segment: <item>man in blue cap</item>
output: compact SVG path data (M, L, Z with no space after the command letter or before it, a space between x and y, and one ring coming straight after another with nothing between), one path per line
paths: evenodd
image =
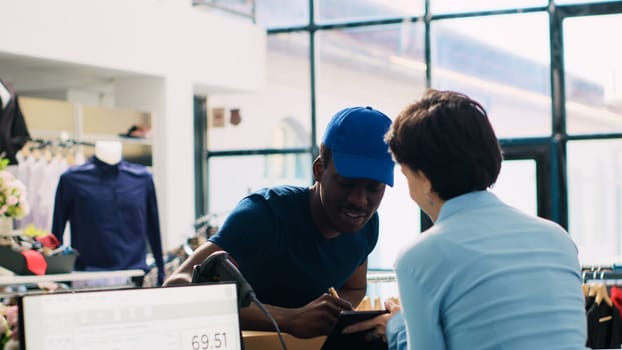
M223 250L228 252L261 301L278 323L282 331L301 338L312 337L329 334L341 310L350 310L360 302L366 293L367 256L377 244L379 223L377 211L384 194L386 185L393 186L394 163L383 138L392 121L383 113L370 107L349 107L335 114L328 125L320 147L320 154L313 162L314 185L310 187L280 186L262 189L243 198L225 221L219 231L193 253L166 281L165 285L190 283L194 265L200 264L213 253ZM256 330L274 330L272 322L254 305L241 309L240 316L242 328ZM339 298L326 293L331 286L337 289Z

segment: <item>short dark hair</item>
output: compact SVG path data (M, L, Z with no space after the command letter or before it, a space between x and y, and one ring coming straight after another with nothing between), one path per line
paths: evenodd
M469 192L486 189L494 184L498 176L503 158L501 148L485 110L480 104L463 94L451 91L441 91L429 89L420 100L407 106L395 119L385 138L396 161L414 171L421 170L430 180L433 189L441 199L447 200Z
M322 143L321 145L320 143L320 158L322 159L324 168L328 167L328 166L332 160L332 151L329 147Z

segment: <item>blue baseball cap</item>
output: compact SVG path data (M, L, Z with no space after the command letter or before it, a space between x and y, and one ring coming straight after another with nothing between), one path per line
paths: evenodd
M341 176L349 178L362 178L376 180L393 187L394 177L394 163L387 144L383 139L391 124L391 119L381 112L370 107L349 107L338 112L333 116L328 125L322 141L324 145L331 149L336 170Z

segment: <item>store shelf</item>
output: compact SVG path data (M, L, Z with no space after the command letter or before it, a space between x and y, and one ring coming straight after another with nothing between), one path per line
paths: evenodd
M144 275L144 270L134 269L132 270L98 271L75 271L70 273L41 275L18 275L4 276L0 275L0 286L14 286L30 284L35 284L43 282L59 282L95 280L101 279L118 278L126 278L139 277Z
M91 142L102 141L118 141L123 143L132 144L148 145L149 147L152 143L152 140L149 138L141 138L125 137L117 135L105 134L83 134L81 141Z
M151 126L151 114L146 112L97 106L92 106L61 101L30 97L21 97L19 102L32 138L54 141L61 140L68 138L80 142L95 143L99 141L120 141L123 146L123 158L128 161L152 167L152 141L151 137L141 138L122 136L134 127L140 126L149 130ZM94 148L81 148L86 159L93 155Z

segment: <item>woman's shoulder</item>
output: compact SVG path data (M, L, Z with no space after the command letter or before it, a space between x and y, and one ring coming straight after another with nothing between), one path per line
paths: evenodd
M444 249L445 239L439 232L438 227L433 226L404 244L398 256L397 260L418 261L424 262L437 257L440 251Z

